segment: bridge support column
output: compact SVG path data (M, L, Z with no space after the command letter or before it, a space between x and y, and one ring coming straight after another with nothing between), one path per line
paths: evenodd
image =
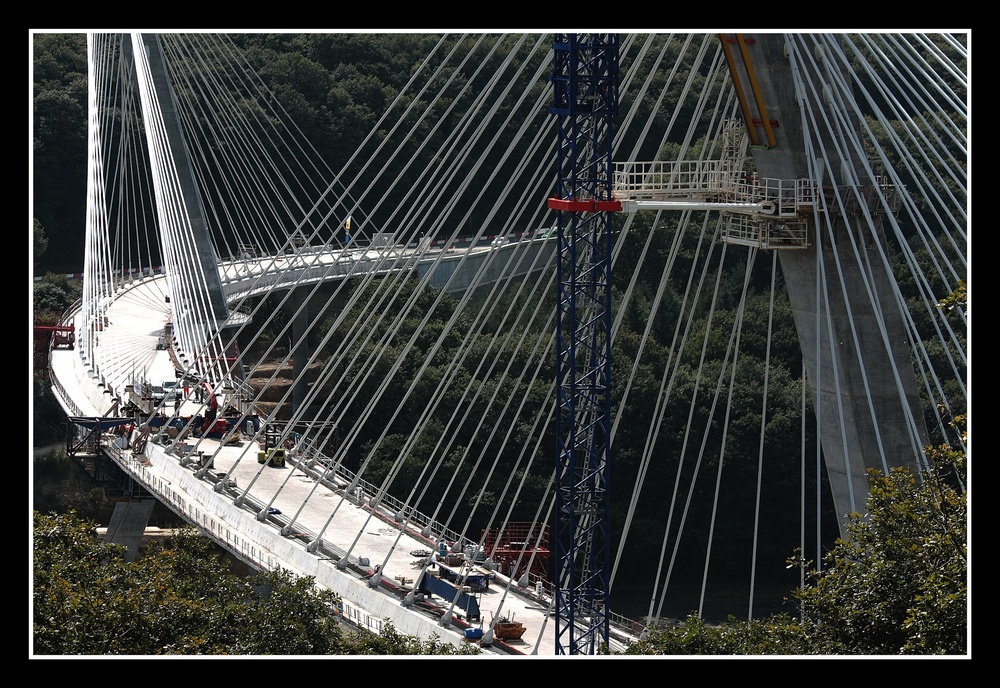
M817 414L822 451L843 536L844 517L852 511L865 512L869 488L867 469L882 471L899 466L919 468L926 435L902 312L883 258L885 238L877 218L866 218L862 212L839 207L831 201L822 212L798 218L808 222L811 244L808 249L781 251L780 262L802 350L804 367ZM851 112L841 106L842 100L831 96L821 105L811 101L809 114L799 83L850 84L850 79L834 79L828 71L838 67L822 59L823 47L803 36L779 34L744 34L720 37L731 47L738 44L743 63L730 62L733 80L756 110L743 109L748 130L768 131L752 151L757 173L763 178L786 180L810 180L816 189L839 190L856 199L875 182L857 148L838 145L841 139L860 130ZM841 122L837 130L821 122ZM825 109L823 119L814 111Z
M883 472L892 467L907 466L916 471L925 433L901 314L896 306L890 280L877 255L870 254L866 271L854 259L844 260L844 255L852 251L845 229L838 242L820 232L813 247L805 251L782 251L779 258L802 351L804 368L819 419L822 449L837 514L842 518L853 511L864 512L869 489L868 468ZM874 304L866 285L875 285ZM860 248L874 254L878 252L861 244Z
M134 561L138 555L140 543L156 500L152 499L140 499L133 501L121 501L116 504L105 537L106 541L126 546L128 550L126 561Z
M219 260L214 247L207 214L167 69L166 58L158 34L133 35L130 46L133 53L144 121L159 122L159 126L145 125L149 151L163 151L163 154L150 154L152 176L157 197L161 199L174 199L175 206L170 209L166 203L157 208L164 251L163 260L170 295L173 299L174 329L183 350L193 354L214 337L229 315L228 307L218 270ZM220 352L205 352L211 355L224 355Z

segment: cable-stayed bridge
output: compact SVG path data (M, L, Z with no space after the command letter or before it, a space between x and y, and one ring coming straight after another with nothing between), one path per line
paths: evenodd
M559 653L555 538L556 442L557 295L572 200L556 192L557 135L551 87L553 35L441 35L360 148L337 169L317 154L257 72L249 46L236 35L90 35L91 156L84 300L73 316L77 347L51 352L53 381L78 430L69 448L83 456L101 428L130 420L129 436L105 442L105 452L133 481L112 525L125 540L155 495L247 562L305 572L343 595L345 616L376 629L386 617L406 632L462 638L468 625L515 652ZM794 547L819 560L824 515L864 511L865 468L921 467L926 443L956 440L947 422L967 407L965 314L935 306L967 279L968 37L941 34L622 35L610 185L621 208L607 237L613 283L608 342L614 354L609 432L613 547L606 580L612 612L616 579L648 591L648 617L659 618L680 583L698 588L701 611L720 569L740 560L751 617L758 575L783 565ZM779 514L802 522L793 541L766 542ZM523 624L520 637L503 642L502 618ZM181 400L153 389L167 379L177 379ZM571 622L585 627L604 612L592 609ZM625 643L635 625L610 636Z

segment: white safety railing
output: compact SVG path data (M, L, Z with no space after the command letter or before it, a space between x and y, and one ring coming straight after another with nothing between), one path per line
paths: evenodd
M667 161L614 163L613 190L616 200L655 200L660 197L727 194L733 193L737 174L731 161L721 160L699 161Z

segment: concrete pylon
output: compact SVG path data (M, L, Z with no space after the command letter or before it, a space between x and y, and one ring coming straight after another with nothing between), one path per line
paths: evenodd
M116 504L105 537L105 541L126 546L128 550L126 561L134 561L139 553L139 547L151 514L156 502L154 499L141 499L133 501L121 501Z
M871 208L856 207L827 213L818 229L812 213L797 218L809 223L809 249L780 251L779 259L795 322L812 399L818 414L823 456L843 534L844 517L851 512L865 512L870 487L866 471L905 466L917 470L927 438L902 312L893 289L893 277L887 270L878 249L885 241L880 226L871 227ZM734 81L746 95L744 115L758 142L751 149L757 173L763 178L787 180L811 179L810 160L819 149L827 159L813 161L812 169L832 170L828 178L811 180L821 189L852 187L856 197L881 193L852 148L838 147L825 132L804 130L801 95L795 84L812 83L822 90L837 82L819 71L833 68L821 55L800 55L802 42L789 40L785 34L731 34L725 36L740 68L733 70ZM826 121L857 124L855 114L841 107L842 99L828 96L821 107L828 109ZM804 73L818 63L817 74Z
M155 190L158 196L171 199L179 192L185 214L161 216L159 221L163 247L172 247L163 254L174 319L174 328L182 349L193 353L219 333L230 314L218 269L218 259L212 239L207 215L169 77L165 56L158 34L140 34L124 42L134 54L141 50L144 59L135 59L137 71L148 76L137 80L144 118L157 122L160 126L146 125L149 150L164 150L169 156L150 155ZM204 352L208 357L223 356L223 345L216 344L217 351Z

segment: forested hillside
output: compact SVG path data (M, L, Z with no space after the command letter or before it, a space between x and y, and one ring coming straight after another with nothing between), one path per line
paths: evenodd
M715 571L746 571L757 517L765 524L757 544L762 577L783 581L798 572L785 570L785 560L800 542L800 528L811 533L817 529L811 510L801 525L798 510L802 489L801 447L816 444L809 400L803 401L801 355L779 274L772 313L770 260L755 266L743 318L741 352L733 378L732 405L740 409L723 432L706 433L703 473L712 477L725 455L724 485L696 484L691 489L732 495L711 514L712 500L692 500L684 537L704 542L713 523L721 524L714 533ZM620 529L631 509L635 512L625 555L633 562L651 562L650 552L661 548L662 528L672 506L662 495L675 484L688 428L723 422L712 417L711 398L703 394L692 407L693 389L703 379L714 379L723 365L729 332L738 315L745 262L731 260L717 287L718 300L709 337L707 321L694 321L669 407L659 411L664 423L655 464L642 466L644 433L630 435L629 428L648 428L656 421L650 400L657 395L669 359L682 355L671 348L686 285L673 283L663 294L655 270L639 275L614 343L614 399L620 399L626 376L632 375L630 397L614 409L619 428L613 455L614 485L629 486L646 470L645 484L664 486L660 494L644 494L633 503L625 493L613 502L612 523ZM395 123L380 120L420 64L452 46L433 34L257 34L231 35L231 46L259 75L315 148L316 156L349 179L361 163L352 157L367 136L384 136ZM48 240L48 248L36 261L35 274L82 272L86 189L86 43L83 34L51 34L34 36L34 212ZM460 345L488 356L492 334L460 322L436 353L407 408L411 412L395 419L385 438L377 416L360 435L370 455L365 478L378 485L419 423L433 384ZM620 250L615 276L616 299L620 299L643 252L661 262L693 262L704 248L692 235L674 247L675 221L640 213ZM527 381L496 390L473 355L462 360L469 387L527 401L523 416L534 419L546 396L540 384ZM408 390L438 333L454 312L454 302L445 297L424 326L426 335L396 373L398 390ZM468 446L461 436L455 444L473 455L496 455L497 469L478 494L489 506L517 466L519 446ZM412 448L391 489L408 494L435 447L428 438ZM512 513L515 520L532 520L547 479L540 477L529 480ZM424 313L413 313L404 329L390 334L399 347L382 352L374 367L388 371ZM767 419L763 429L771 443L762 470L758 461L764 369L769 365ZM421 147L419 137L406 143L415 163L399 173L404 176L432 163L434 146ZM647 315L635 305L659 302L659 311L635 371L627 369L646 334ZM527 443L534 428L517 426L517 419L492 417L485 411L468 422L516 425L518 443ZM526 324L525 351L546 331L543 319ZM443 495L444 485L434 485L417 506L430 512ZM457 90L483 77L472 65L453 82ZM753 490L737 488L759 482L764 485L763 513L756 514ZM445 427L453 407L444 404L426 425ZM448 464L461 480L469 469L457 450ZM702 562L697 556L679 563L677 575L700 570ZM346 409L344 427L361 423L363 408ZM417 301L427 312L437 295L428 290ZM429 140L444 136L443 129L421 131ZM828 515L826 537L835 534L836 519ZM644 579L650 572L635 564L629 571ZM445 124L461 121L462 112L447 113ZM384 402L392 409L399 400L391 390ZM655 159L662 151L641 151L641 159ZM471 504L457 504L456 523ZM664 158L675 152L676 142L667 142ZM446 112L450 102L436 101L432 106ZM316 338L335 323L331 314ZM277 337L280 319L267 324ZM486 213L469 200L471 213ZM690 110L680 110L677 117L695 116ZM668 102L655 117L672 111ZM681 100L675 91L667 99Z
M292 119L304 130L320 156L335 169L347 161L440 37L428 34L260 34L232 35L233 44L266 82ZM35 271L67 273L82 272L86 198L87 129L87 75L86 36L81 33L34 34L33 113L33 170L34 214L46 232L50 244Z

